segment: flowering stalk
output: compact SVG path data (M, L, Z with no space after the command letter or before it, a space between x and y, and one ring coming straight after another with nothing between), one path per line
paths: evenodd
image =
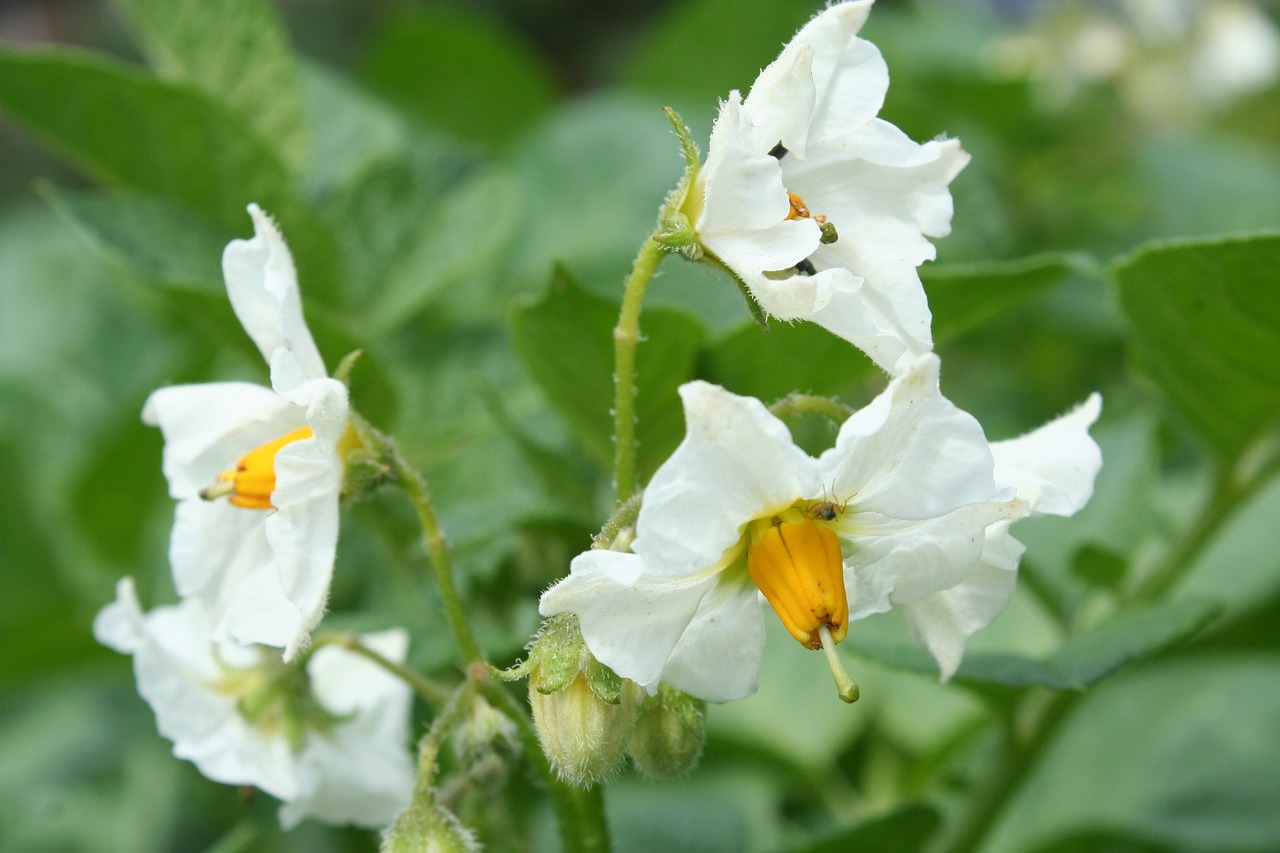
M367 659L406 682L422 699L439 708L449 701L454 692L448 688L403 665L391 660L363 643L358 636L352 633L335 632L323 634L315 638L313 644L304 654L304 660L324 645L335 645Z
M635 380L636 349L640 339L640 317L647 286L666 253L662 245L650 237L642 245L624 285L624 293L618 322L613 332L615 355L614 439L615 445L614 482L616 503L621 504L631 497L636 490L636 458L637 452L635 402L636 393Z

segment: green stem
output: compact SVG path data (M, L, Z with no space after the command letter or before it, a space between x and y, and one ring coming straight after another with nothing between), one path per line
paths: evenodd
M667 251L651 237L646 239L635 259L624 286L624 293L618 322L613 332L615 355L614 437L615 441L614 480L616 502L620 504L632 497L637 488L636 463L637 449L635 403L636 391L635 380L636 350L640 339L640 318L645 294L648 285Z
M441 531L431 497L423 477L403 460L398 452L393 452L392 457L396 478L415 510L422 528L424 546L431 560L437 585L455 641L467 664L481 661L483 656L472 630L453 578L447 541Z
M317 636L308 650L308 655L324 645L335 645L367 659L409 684L419 696L429 703L437 707L445 705L453 695L455 691L431 680L425 676L403 665L389 659L365 645L356 634L334 632Z
M557 818L562 848L565 853L608 853L610 846L608 827L604 813L601 786L583 789L565 783L560 780L544 754L531 718L502 685L485 677L480 683L481 690L490 703L515 724L525 755L546 786Z

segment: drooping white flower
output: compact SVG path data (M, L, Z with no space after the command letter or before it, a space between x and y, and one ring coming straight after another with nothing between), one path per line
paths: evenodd
M192 761L210 779L228 784L253 785L283 801L279 819L287 829L306 818L376 828L388 825L410 803L416 773L408 750L411 694L404 682L357 654L331 645L317 649L304 663L285 664L274 650L231 642L210 643L210 621L195 598L142 613L130 577L119 581L116 601L106 606L93 622L98 641L133 658L139 692L155 711L159 733L173 742L175 756ZM399 629L361 636L362 643L392 661L403 662L408 636Z
M297 653L326 607L338 533L338 508L343 469L339 447L348 429L347 389L329 376L303 318L295 270L290 253L274 223L255 205L249 206L256 236L228 244L223 257L224 274L233 310L270 365L271 388L237 381L165 387L153 393L144 405L143 421L160 427L165 437L164 470L172 496L178 500L169 556L180 595L199 599L212 619L213 639L283 647L286 661Z
M688 427L684 441L655 474L645 493L631 553L592 549L573 559L570 575L542 595L542 614L576 613L589 651L620 675L653 690L661 680L704 700L726 701L753 693L765 636L759 596L767 599L792 636L809 648L825 648L830 660L852 621L902 604L948 677L963 654L964 640L1004 606L985 606L1004 592L986 593L996 568L1011 575L1021 548L1003 532L1011 522L1035 510L1061 512L1087 498L1098 466L1097 451L1086 431L1098 411L1095 399L1071 416L993 452L978 423L939 394L937 357L927 354L891 382L886 391L844 423L833 447L814 459L796 446L785 426L759 402L699 381L681 387ZM928 608L948 613L953 625L934 629Z
M759 76L745 100L734 90L722 105L711 135L708 153L686 206L702 246L741 279L766 313L781 320L810 319L860 347L878 364L893 374L932 348L931 317L916 267L937 254L928 238L949 234L952 203L947 185L970 159L955 139L916 144L893 125L876 117L888 87L888 70L877 48L856 35L870 11L871 0L833 4L810 21Z

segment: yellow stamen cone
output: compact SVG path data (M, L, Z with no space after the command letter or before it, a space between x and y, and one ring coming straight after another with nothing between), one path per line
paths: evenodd
M833 644L844 640L848 629L848 606L839 540L830 528L808 521L779 521L753 537L748 556L748 572L793 637L808 648L817 649L824 645L819 629L826 628Z
M276 485L275 464L276 455L285 445L314 436L310 427L302 427L251 450L240 459L236 466L218 475L214 484L200 492L200 496L206 500L211 500L224 496L235 506L250 509L273 509L270 499Z

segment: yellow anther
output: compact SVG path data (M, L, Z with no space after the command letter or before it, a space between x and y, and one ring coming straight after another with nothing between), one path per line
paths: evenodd
M839 539L830 528L812 521L775 519L752 530L747 563L748 572L793 637L808 648L817 649L824 645L820 630L826 628L832 644L842 641L848 632L848 605Z
M805 203L801 197L793 193L788 192L788 197L790 205L790 209L786 217L787 220L807 218L811 218L811 214Z
M276 483L275 466L276 455L285 445L314 436L310 427L302 427L256 448L243 455L235 467L219 474L214 484L199 493L203 499L212 500L225 495L234 506L250 509L273 509L270 499Z

